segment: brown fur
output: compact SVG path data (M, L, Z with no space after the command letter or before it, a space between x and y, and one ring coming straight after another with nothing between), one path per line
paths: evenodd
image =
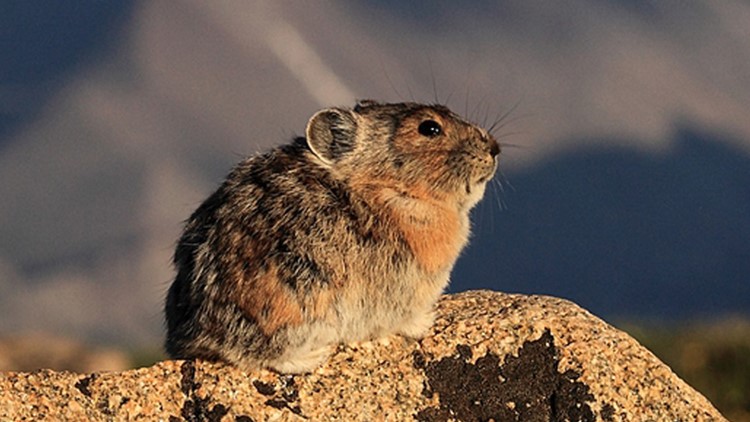
M326 109L311 117L305 137L261 155L246 159L233 170L222 185L190 217L174 254L177 276L168 293L165 308L167 320L167 350L172 357L222 359L249 369L266 366L285 372L311 371L325 358L334 344L398 333L420 338L430 326L432 306L447 284L449 272L469 238L468 212L480 197L494 171L499 147L491 136L443 107L411 103L383 104L365 100L352 109Z

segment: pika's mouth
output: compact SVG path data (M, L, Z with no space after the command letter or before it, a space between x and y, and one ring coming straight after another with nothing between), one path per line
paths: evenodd
M486 183L490 181L494 176L496 172L497 166L497 160L493 160L493 164L486 169L479 177L475 179L469 178L466 183L465 187L466 193L470 195L474 192L478 190L483 190Z
M473 147L460 151L460 156L465 167L460 172L463 176L463 189L468 196L473 196L480 192L484 192L485 185L494 177L498 166L499 147L492 149L493 142L490 147L473 145Z
M486 172L477 179L476 184L481 184L486 183L493 178L496 172L498 165L498 161L496 157L492 157L492 164L488 166Z

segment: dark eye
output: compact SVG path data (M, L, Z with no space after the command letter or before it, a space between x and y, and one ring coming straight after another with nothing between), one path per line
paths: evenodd
M422 135L428 137L436 137L442 133L442 128L439 123L433 120L426 120L419 124L418 131Z

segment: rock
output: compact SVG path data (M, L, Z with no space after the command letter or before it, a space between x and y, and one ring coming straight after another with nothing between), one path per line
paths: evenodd
M223 364L195 361L165 361L150 367L116 373L82 374L44 370L28 373L14 372L0 373L0 420L42 419L63 420L137 419L174 421L365 420L473 421L478 420L515 421L718 421L725 420L706 399L686 384L652 354L626 334L611 327L574 304L552 297L513 295L483 291L444 296L438 304L437 319L430 336L418 342L394 336L377 341L340 346L327 364L308 375L286 376L264 370L247 373Z

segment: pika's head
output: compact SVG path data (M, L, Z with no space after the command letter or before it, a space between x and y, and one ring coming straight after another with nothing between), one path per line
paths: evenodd
M444 106L413 103L385 104L367 100L359 102L353 109L333 108L320 111L311 118L306 129L306 140L311 151L336 177L354 185L377 186L390 189L403 195L424 196L440 200L453 200L464 208L470 208L482 197L486 183L494 174L500 149L496 140L487 131L468 122Z

